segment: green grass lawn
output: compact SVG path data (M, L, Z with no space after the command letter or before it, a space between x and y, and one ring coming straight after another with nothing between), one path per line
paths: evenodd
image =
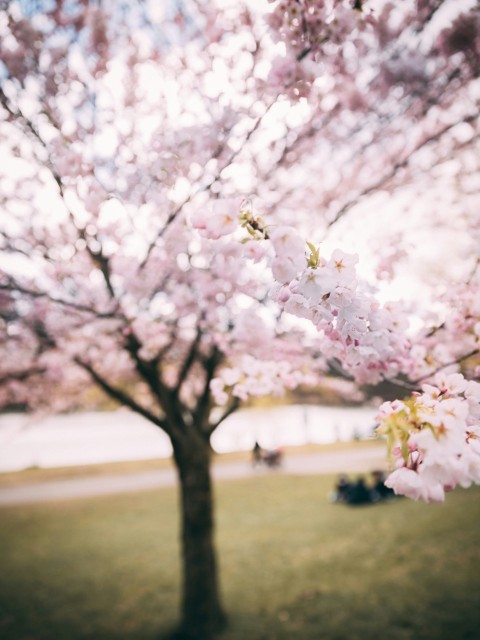
M222 640L476 640L480 638L480 489L459 490L449 495L443 506L426 505L402 499L388 503L356 508L329 504L326 498L334 478L327 476L291 477L273 474L252 479L224 482L217 487L217 518L222 588L230 625ZM179 556L176 493L172 488L135 494L0 510L0 639L5 640L157 640L176 624L179 595Z

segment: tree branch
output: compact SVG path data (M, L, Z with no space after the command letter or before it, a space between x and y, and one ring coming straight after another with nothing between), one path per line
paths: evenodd
M109 259L102 253L102 249L95 251L92 249L88 243L88 239L84 237L86 244L86 249L92 260L102 273L107 289L112 300L117 300L111 279L111 273ZM100 242L95 236L95 240L100 243Z
M418 378L411 383L413 384L417 384L423 380L427 379L444 369L455 364L458 364L469 358L480 354L480 349L476 348L468 353L447 363L443 364L439 366L435 369L427 374Z
M9 373L0 377L0 385L8 384L11 381L25 381L30 377L36 375L41 375L45 373L46 369L42 367L33 367L33 368L26 370L14 372Z
M376 181L372 183L353 198L343 205L336 213L332 219L328 223L328 227L332 226L350 210L355 205L359 202L359 200L383 187L395 176L399 169L406 167L414 156L421 150L431 143L439 140L445 134L457 125L464 123L470 123L474 121L480 116L478 112L463 119L451 124L447 125L437 132L426 138L401 160L395 163L390 170Z
M147 361L141 358L139 354L142 344L130 326L130 332L127 334L125 347L135 363L135 368L141 379L147 384L158 404L164 412L166 417L165 423L168 423L168 433L170 437L180 439L184 432L185 425L182 412L178 397L177 390L173 390L169 388L163 383L158 369L160 360L158 356L151 360Z
M33 290L23 286L15 282L9 277L9 284L0 284L0 290L22 293L32 298L45 298L53 303L76 311L88 313L100 318L113 318L120 319L120 318L115 311L101 312L84 305L52 296L46 292Z
M179 391L196 359L197 355L197 351L201 341L202 333L200 326L198 326L196 335L191 345L187 355L180 370L178 377L177 384L177 388Z
M232 164L234 160L241 152L246 144L257 130L261 124L264 118L277 101L281 94L277 94L262 114L257 118L253 126L248 132L242 144L237 150L233 151L225 163L220 167L212 178L202 187L197 189L194 193L190 193L169 215L164 225L150 244L147 250L145 257L141 263L139 269L142 270L147 263L152 252L158 241L163 235L172 222L176 219L186 205L197 195L202 192L208 192L219 179L223 171Z
M215 375L216 370L223 358L223 356L219 350L215 347L209 357L205 359L204 363L205 379L203 390L197 401L196 409L192 412L195 423L202 427L205 426L205 423L210 406L210 384ZM213 432L212 427L206 430L208 435Z
M235 397L228 406L222 415L215 423L211 424L209 430L208 435L211 435L216 428L228 417L232 414L240 407L241 403L239 399Z
M75 363L89 373L93 381L109 396L121 404L128 407L151 422L165 431L170 436L170 431L168 423L164 420L160 418L138 403L130 396L120 389L113 386L100 374L96 371L92 365L78 357L74 358Z

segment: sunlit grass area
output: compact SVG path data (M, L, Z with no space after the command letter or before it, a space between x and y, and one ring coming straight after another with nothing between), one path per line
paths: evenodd
M404 499L370 506L352 507L328 503L326 497L334 482L331 476L291 477L273 474L256 478L221 483L217 488L217 536L224 598L231 622L223 640L476 640L480 635L480 489L460 490L449 495L444 506L425 505ZM170 488L142 493L37 506L9 508L0 510L0 636L3 640L156 639L169 631L176 621L179 595L179 557L176 491Z

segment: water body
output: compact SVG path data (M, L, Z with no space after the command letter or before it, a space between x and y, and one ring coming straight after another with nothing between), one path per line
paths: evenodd
M113 412L89 412L59 416L37 417L14 414L0 416L0 471L11 471L34 467L53 467L170 457L171 447L167 435L141 417L124 408ZM212 445L217 452L224 453L233 451L250 450L256 439L264 448L311 443L325 443L350 440L355 437L366 437L373 433L375 409L365 407L353 408L326 407L306 405L292 405L266 409L243 409L230 416L212 436Z

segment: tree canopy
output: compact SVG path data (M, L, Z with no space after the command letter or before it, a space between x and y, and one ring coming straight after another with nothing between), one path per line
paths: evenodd
M88 379L171 434L184 423L201 424L206 435L244 399L318 381L333 368L361 383L376 383L386 377L412 381L412 388L447 365L466 360L478 352L480 310L478 306L478 74L480 66L479 12L474 2L338 2L290 0L265 4L173 2L156 9L152 3L6 2L1 19L1 103L2 153L8 159L1 177L2 197L2 401L66 408ZM429 237L445 243L453 264L441 265L441 247L422 268L431 289L415 296L415 283L403 288L405 300L391 304L376 303L367 274L349 250L366 244L370 271L384 282L399 273L411 281L423 255L433 253ZM211 414L215 399L224 403L224 412ZM310 319L316 331L290 316Z

